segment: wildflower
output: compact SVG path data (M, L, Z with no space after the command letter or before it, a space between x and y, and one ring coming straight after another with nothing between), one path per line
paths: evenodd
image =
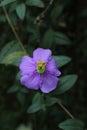
M50 51L52 50L39 48L37 49L33 52L33 58L32 58L28 56L23 56L20 66L21 77L20 81L22 85L26 86L27 88L36 90L40 89L43 93L48 93L55 89L57 87L58 79L58 78L56 77L61 75L61 73L57 68L55 61L52 57L52 52Z

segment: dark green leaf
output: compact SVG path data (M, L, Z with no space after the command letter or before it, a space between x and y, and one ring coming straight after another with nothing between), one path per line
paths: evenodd
M48 29L45 34L42 41L42 46L45 47L50 48L51 44L52 46L53 40L53 35L54 33L52 29Z
M69 119L59 124L59 128L63 129L64 130L84 130L84 123L82 121L75 119Z
M21 61L22 56L26 55L24 54L26 53L21 51L19 52L14 52L6 56L1 62L3 64L9 65L10 64L18 66L18 62L19 64L18 59L20 59Z
M8 43L3 47L3 48L0 53L0 62L4 59L5 55L6 57L7 55L12 53L13 52L17 51L21 51L21 49L19 45L18 45L16 41L12 41Z
M3 47L3 48L0 53L0 60L4 59L2 58L4 57L8 54L9 54L16 51L21 51L21 49L17 42L16 41L12 41L8 43Z
M28 93L29 92L27 88L23 87L19 90L23 93Z
M42 0L27 0L26 3L26 4L30 6L34 6L42 8L44 7L44 4Z
M0 3L0 7L3 6L4 6L11 3L17 1L15 0L4 0Z
M45 104L46 102L46 106L51 106L58 102L60 102L60 99L53 97L51 97L47 96L46 99Z
M51 20L54 25L57 23L58 23L59 16L61 16L64 6L62 5L58 5L60 4L56 5L57 6L53 8L55 9L52 10L51 16Z
M63 45L69 45L71 42L69 38L64 34L60 32L55 32L54 35L54 41L56 44Z
M24 3L19 4L16 8L16 12L19 18L22 20L24 19L26 10L26 7Z
M57 88L53 93L56 95L61 94L62 94L67 91L71 88L72 88L75 83L77 79L77 75L73 74L74 75L67 75L60 78L58 87Z
M46 31L46 32L43 38L42 43L44 46L49 47L53 44L51 43L55 43L59 45L69 45L71 42L69 38L64 34L60 32L57 32L53 30L50 28Z
M9 43L1 50L0 55L0 63L3 64L7 65L10 64L18 66L20 62L21 58L21 57L25 55L25 52L21 50L20 46L16 43L18 42L13 41Z
M28 113L32 113L36 112L40 110L44 110L45 108L44 100L42 95L39 93L37 93L34 97L33 101L31 105L31 107L30 105L27 111Z
M15 85L13 86L9 89L8 90L7 92L9 93L13 93L19 91L20 87L21 86Z
M71 61L71 58L67 56L53 56L53 57L55 60L57 64L58 68L59 68L65 65Z
M16 76L16 80L20 80L21 76L21 73L19 71Z
M17 94L17 98L21 105L23 105L25 102L25 94L21 92L18 92Z

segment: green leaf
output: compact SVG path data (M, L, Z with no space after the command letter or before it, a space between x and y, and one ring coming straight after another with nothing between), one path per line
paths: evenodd
M60 45L69 45L71 42L69 38L64 34L60 32L55 31L50 28L46 31L46 32L43 38L42 42L43 46L48 47L50 47L52 44L53 43Z
M27 111L29 113L34 113L40 110L44 110L45 108L44 100L42 95L39 93L37 93L34 97L33 101L31 105L31 107L30 105Z
M46 102L45 100L46 106L51 106L58 102L60 102L60 99L53 97L46 96Z
M24 93L28 93L29 91L27 88L23 87L20 89L20 92Z
M17 98L21 105L23 105L25 103L26 95L24 93L20 92L17 93Z
M34 6L42 8L44 8L44 4L43 1L39 0L27 0L26 3L26 4L30 6Z
M65 93L67 91L71 88L72 88L75 83L77 79L77 75L73 74L74 75L67 75L60 78L58 87L57 88L57 89L52 93L56 95Z
M26 55L24 54L26 53L21 51L19 52L14 52L8 55L3 59L1 63L7 65L11 64L14 65L18 66L19 64L19 60L21 60L22 56Z
M54 26L55 25L59 22L58 21L60 16L61 16L64 6L62 5L58 5L60 4L56 5L56 8L55 6L51 13L51 20Z
M19 71L16 76L16 80L20 80L21 76L21 72Z
M59 128L63 129L64 130L84 130L84 123L81 121L77 119L68 119L63 122L59 124Z
M45 34L42 41L42 46L45 47L50 48L53 42L53 40L54 36L53 38L54 33L52 29L48 29Z
M19 4L16 8L16 12L19 18L22 20L24 19L26 10L26 7L24 3Z
M19 43L18 45L16 41L12 41L12 42L7 43L7 45L5 45L5 47L1 50L0 55L0 63L3 64L7 65L10 64L18 66L20 62L22 56L25 55L25 52L23 51L22 50L19 45Z
M59 68L65 65L71 61L71 58L67 56L53 56L53 57L55 60L57 64L58 68Z
M0 3L0 7L4 6L11 3L17 1L15 0L4 0Z
M18 45L16 41L12 41L8 43L3 47L3 48L0 53L0 63L4 58L4 57L8 55L9 54L13 53L11 52L20 51L21 49L19 45Z
M18 91L19 91L20 87L21 86L15 85L11 87L10 87L7 92L10 93L14 93Z
M0 61L6 56L9 54L11 54L13 52L17 51L21 51L21 49L19 45L16 41L12 41L8 43L3 47L3 48L0 53Z
M60 32L55 32L54 35L54 42L59 45L69 45L71 42L69 38L64 34Z

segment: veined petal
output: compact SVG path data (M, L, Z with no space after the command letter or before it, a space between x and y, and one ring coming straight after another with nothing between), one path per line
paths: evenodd
M39 89L40 83L40 75L38 73L34 73L31 75L26 75L22 76L20 82L21 80L21 84L27 87L27 88L36 90Z
M23 56L21 63L19 67L22 74L22 75L31 73L35 71L36 67L34 60L28 56Z
M40 88L43 93L48 93L54 90L57 86L58 78L57 77L50 74L45 74L42 78L42 83Z
M52 50L39 48L37 49L33 52L33 57L36 62L40 61L41 60L45 62L47 62L50 57L52 53L51 51Z
M55 60L52 58L48 61L46 68L47 71L51 74L55 75L56 76L60 76L61 74L61 73L57 68Z

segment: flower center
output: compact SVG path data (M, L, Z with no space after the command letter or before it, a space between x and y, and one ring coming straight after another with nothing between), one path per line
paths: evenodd
M38 73L40 73L41 74L45 72L46 63L44 61L40 60L37 64L37 68L36 68Z

